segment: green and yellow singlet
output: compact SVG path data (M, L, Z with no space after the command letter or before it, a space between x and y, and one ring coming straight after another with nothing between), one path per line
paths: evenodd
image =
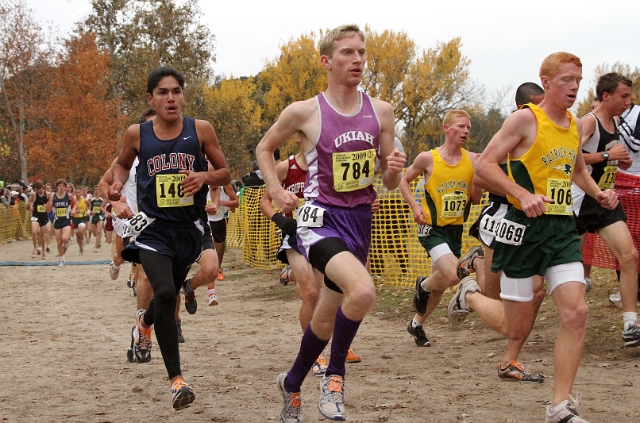
M422 202L422 207L430 225L435 226L462 225L467 217L470 209L470 196L474 172L474 168L467 152L463 148L461 160L456 165L451 165L445 162L437 149L431 150L433 159L433 169L430 177L425 185L425 195Z
M86 206L85 199L83 198L79 198L81 199L77 201L76 206L76 213L72 216L75 218L82 218L86 216Z
M569 111L566 112L571 124L566 128L560 127L553 122L539 106L528 104L529 109L534 113L538 126L536 138L530 149L517 159L508 158L508 172L509 178L533 194L542 194L554 200L553 204L546 204L547 210L544 214L563 215L572 215L573 211L571 188L571 182L577 156L580 146L579 134L575 120ZM522 206L516 198L508 196L508 201L518 209L522 211Z

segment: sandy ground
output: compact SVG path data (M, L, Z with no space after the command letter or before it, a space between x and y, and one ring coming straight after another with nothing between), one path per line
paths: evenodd
M4 381L0 390L0 419L10 422L153 422L157 421L222 422L255 422L278 421L282 401L274 381L277 374L289 368L297 353L301 332L297 318L299 305L293 286L280 286L277 274L252 269L240 262L240 250L230 250L225 258L226 280L216 285L221 305L207 308L204 291L198 291L199 311L192 316L182 312L185 343L180 346L185 379L197 393L194 405L177 413L171 409L169 384L158 347L154 346L152 362L144 364L128 363L125 355L135 311L135 300L126 284L126 271L115 282L108 279L108 265L27 266L0 267L5 294L1 299L0 355L5 362ZM417 348L405 329L411 314L410 291L398 290L383 294L363 324L353 345L364 361L347 365L346 397L349 422L544 422L544 403L551 398L554 371L551 357L558 324L551 299L547 297L521 359L532 371L547 375L545 384L535 385L503 382L497 378L496 368L506 342L473 316L459 329L449 327L442 307L428 323L427 333L433 344L431 348ZM589 422L640 422L639 387L640 348L623 348L620 336L622 311L606 302L613 283L605 277L596 282L596 288L589 294L590 312L588 342L574 390L583 398L579 410ZM305 422L323 421L317 409L319 379L310 374L302 388ZM31 258L31 242L21 241L0 246L0 261L40 262ZM107 247L80 257L75 243L66 257L68 261L108 260ZM390 299L404 299L398 307L388 305ZM46 260L56 261L54 252Z

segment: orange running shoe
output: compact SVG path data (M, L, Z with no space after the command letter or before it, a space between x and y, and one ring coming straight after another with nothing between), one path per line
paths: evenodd
M346 362L349 363L356 363L361 362L361 357L355 353L351 347L350 347L348 351L348 354L346 358Z
M224 276L223 271L220 267L219 272L219 273L217 277L217 278L219 281L223 281L225 279Z

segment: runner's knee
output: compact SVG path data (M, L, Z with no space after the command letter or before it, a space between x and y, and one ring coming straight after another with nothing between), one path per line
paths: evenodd
M586 326L586 322L588 313L588 307L585 302L581 302L571 307L565 307L563 310L559 310L559 315L563 326L564 326L574 331L584 331Z

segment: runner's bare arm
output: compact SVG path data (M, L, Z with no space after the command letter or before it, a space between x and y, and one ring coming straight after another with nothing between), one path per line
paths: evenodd
M377 99L372 99L373 105L379 117L381 129L380 132L380 166L383 185L390 190L397 188L402 177L402 173L406 160L406 154L394 147L395 131L395 124L392 106L388 103Z
M266 217L271 220L277 211L273 205L273 200L270 195L268 189L265 189L262 197L260 201L260 209L265 216ZM288 172L288 161L282 161L276 165L276 172L279 180L284 181Z
M551 199L543 195L535 195L508 178L499 165L510 153L517 158L529 148L536 136L532 137L532 132L537 132L537 123L533 114L527 108L514 113L505 120L502 127L493 137L478 160L475 172L485 183L499 191L518 199L522 209L528 217L537 217L546 211L545 203L552 203Z
M228 184L223 187L223 189L229 198L228 200L224 200L220 202L220 205L228 207L231 212L235 211L239 205L239 201L237 196L231 184Z
M117 161L117 158L112 161L112 162L109 168L105 172L101 178L98 184L98 188L100 195L104 198L108 198L109 191L109 187L113 184L113 170Z
M410 207L413 213L415 222L423 225L428 223L421 206L415 199L413 191L411 188L411 182L421 175L424 175L425 181L428 181L433 165L433 159L431 151L419 153L414 162L407 170L402 177L399 186L400 191L403 197Z
M205 210L209 215L213 215L217 214L218 206L219 206L220 194L219 187L214 185L209 185L210 195L211 202L205 205Z
M294 103L285 108L276 122L267 132L256 148L256 157L269 194L275 201L282 212L290 212L298 206L298 197L293 193L283 189L277 175L273 154L275 150L283 145L296 133L301 135L303 152L312 149L312 142L317 136L317 106L314 98L307 100Z
M202 120L196 120L196 130L201 146L203 153L212 166L205 172L195 172L184 170L179 172L188 176L181 182L183 187L184 195L189 196L195 194L206 184L222 186L231 182L231 176L223 153L221 149L215 132L212 126L209 122Z
M604 207L611 210L618 205L618 199L616 194L613 190L609 189L603 191L598 186L589 173L585 165L582 151L579 151L576 160L573 176L573 180L579 188L596 200Z
M139 151L140 141L140 124L135 124L130 126L125 132L123 139L123 147L113 167L112 175L113 179L112 183L108 190L107 198L110 200L119 200L121 196L121 191L129 176L129 172Z
M483 194L483 187L479 177L475 176L472 182L472 189L470 195L470 199L473 204L478 204L481 202ZM480 156L480 154L469 152L470 159L475 170L478 160ZM480 181L480 185L476 184L476 181Z

